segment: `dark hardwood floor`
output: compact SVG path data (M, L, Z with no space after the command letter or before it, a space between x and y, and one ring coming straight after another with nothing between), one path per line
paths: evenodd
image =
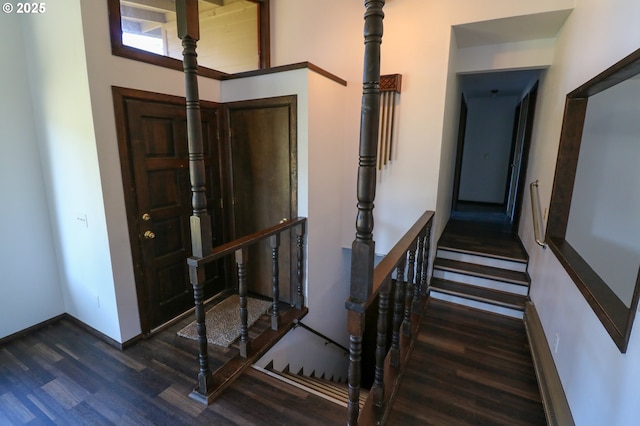
M65 319L0 346L0 425L44 425L48 424L85 425L338 425L346 423L346 409L249 368L208 407L189 398L197 373L195 341L177 337L175 333L193 318L189 317L122 352L112 347ZM424 312L418 337L389 419L389 425L529 425L546 424L522 320L516 320L430 299ZM209 346L212 370L237 353L237 348L219 349ZM269 316L264 316L249 332L254 337L269 326Z
M388 421L389 425L544 425L546 421L524 326L522 321L441 301L430 299L422 317L420 331L405 373L403 377Z
M494 257L520 261L526 261L528 256L519 238L511 228L511 224L506 221L499 222L487 220L469 219L450 219L445 228L438 243L438 247L454 249L458 251L481 254L488 254Z
M0 425L41 425L52 424L75 425L285 425L297 424L302 425L343 424L346 417L345 409L323 399L271 378L250 368L213 403L207 407L187 397L197 381L196 342L176 336L176 332L193 319L188 317L167 329L121 352L83 330L68 319L64 319L23 337L0 346ZM210 362L213 370L237 353L237 347L218 349L210 345ZM249 332L253 338L271 324L266 314Z

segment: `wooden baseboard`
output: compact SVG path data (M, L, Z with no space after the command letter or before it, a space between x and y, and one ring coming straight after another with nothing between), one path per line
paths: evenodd
M67 313L63 313L54 317L37 324L4 337L0 339L0 345L5 344L34 332L58 321L66 317Z
M97 338L114 347L120 350L124 350L143 338L141 334L125 342L121 343L91 327L78 319L67 313L63 313L47 320L22 330L0 339L0 345L2 345L30 334L57 322L64 319L68 320Z
M115 340L101 332L88 325L80 320L67 313L62 316L67 319L90 334L94 336L108 344L122 351L123 350L132 345L143 337L141 334L125 342L121 343Z
M537 313L535 306L532 302L527 302L525 307L524 322L532 354L533 362L541 393L546 417L548 425L558 426L573 425L575 424L549 347L547 341L541 322Z

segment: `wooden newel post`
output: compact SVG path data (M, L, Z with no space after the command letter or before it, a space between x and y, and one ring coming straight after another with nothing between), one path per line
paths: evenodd
M190 219L192 247L193 256L202 257L209 254L212 249L212 240L211 221L207 211L206 188L206 176L202 135L202 129L197 77L197 59L196 46L199 39L199 20L197 0L176 0L178 35L182 41L183 51L183 67L185 75L187 127L190 179L191 185L193 214Z
M380 49L383 32L383 12L384 0L365 0L366 11L364 17L364 40L365 46L364 59L363 88L359 153L359 162L357 182L357 200L356 237L352 244L352 252L350 294L352 301L366 301L372 291L375 244L373 238L373 229L374 225L373 214L376 184L377 143L379 130L380 94L379 82L380 78Z
M364 329L366 303L373 290L373 281L375 246L373 235L374 222L373 213L376 183L377 146L378 140L380 107L380 48L383 32L383 12L384 0L365 0L364 29L364 42L365 46L364 59L363 88L359 150L359 162L357 182L357 200L356 235L352 244L350 290L349 298L346 304L348 311L348 332L350 337L348 382L349 390L348 415L347 425L357 425L359 415L359 395L360 391L362 338Z
M189 165L193 213L190 219L190 223L192 247L192 256L201 258L211 253L212 249L212 242L211 221L207 211L206 188L206 178L197 77L197 59L196 46L199 39L199 17L197 0L176 0L178 35L182 41L183 51L183 67L185 76L188 149ZM208 396L212 393L213 385L212 374L209 368L204 307L204 271L196 266L190 266L190 281L194 290L195 315L199 346L199 363L198 386L190 396L208 405Z

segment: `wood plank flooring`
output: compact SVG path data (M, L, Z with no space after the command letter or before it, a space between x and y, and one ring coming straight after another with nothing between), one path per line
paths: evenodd
M523 322L518 320L436 300L430 299L424 312L415 346L400 386L388 420L390 425L546 425L545 418Z
M494 257L517 261L526 261L528 256L521 243L517 235L513 233L510 224L487 221L450 219L446 226L438 243L438 247L455 249L457 251L479 254L488 254Z
M23 337L0 346L0 425L42 425L53 424L76 425L261 425L291 424L312 425L343 424L346 417L345 409L266 375L249 369L208 407L187 397L195 385L198 367L196 342L177 336L175 332L191 321L189 317L154 336L144 340L122 352L108 345L80 328L70 320L64 319ZM212 371L237 352L235 347L216 349L210 344L209 354ZM265 314L249 334L254 337L270 325L270 318Z
M192 319L186 319L122 352L106 344L66 319L0 346L0 425L88 425L341 425L346 423L346 412L344 408L254 370L249 369L208 407L189 398L197 373L195 342L176 336L176 332ZM424 312L417 341L388 421L389 425L543 425L545 420L522 321L494 315L430 299ZM210 349L212 369L218 367L238 349ZM254 336L269 325L269 316L264 316L250 332Z

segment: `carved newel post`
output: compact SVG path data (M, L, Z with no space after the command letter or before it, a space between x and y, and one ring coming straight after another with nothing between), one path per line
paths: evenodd
M356 234L352 247L350 294L347 304L348 310L348 332L350 336L350 349L348 378L349 384L348 425L356 425L359 413L359 394L360 390L362 338L364 327L364 305L372 292L373 280L375 244L373 238L373 213L376 184L376 171L380 102L380 48L383 34L384 0L365 0L364 31L364 41L365 45L364 58L363 88L359 153L359 163L357 181L357 202Z
M183 51L183 67L185 76L187 129L189 165L193 213L190 219L192 253L193 257L202 257L211 253L212 249L211 219L207 212L206 187L206 173L205 169L197 75L197 61L196 46L199 39L199 17L197 0L176 0L178 35L182 41ZM204 270L196 267L190 267L190 280L194 290L194 300L199 349L199 363L198 386L190 396L207 403L207 397L211 392L213 383L212 376L208 363L205 317L203 302L204 296Z

